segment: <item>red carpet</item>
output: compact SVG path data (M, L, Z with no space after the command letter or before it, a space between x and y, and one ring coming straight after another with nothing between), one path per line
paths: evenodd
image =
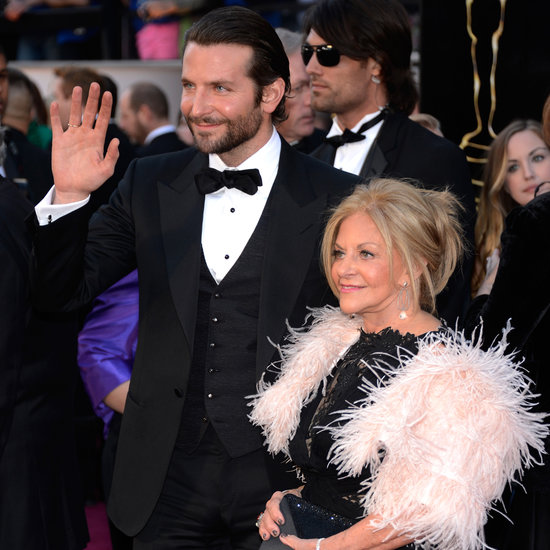
M107 519L104 502L98 502L94 504L86 506L86 515L90 537L90 541L85 550L112 550Z

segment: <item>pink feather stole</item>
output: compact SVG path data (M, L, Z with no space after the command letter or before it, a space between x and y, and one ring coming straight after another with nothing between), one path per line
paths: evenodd
M380 528L388 526L410 534L418 548L436 547L441 550L472 550L484 548L482 529L493 503L499 499L507 483L540 458L548 430L544 422L545 415L531 411L535 396L529 391L530 382L512 356L505 354L507 328L500 342L483 352L478 342L467 341L462 333L450 331L430 334L420 340L418 355L400 357L401 367L390 373L383 385L364 384L366 398L356 406L340 412L341 427L327 426L335 440L328 459L336 465L341 475L358 476L367 464L373 476L364 482L362 501L365 515L376 514L383 518L375 525ZM289 344L281 349L280 376L272 386L261 381L256 395L252 396L250 420L262 428L269 453L288 452L288 442L295 434L303 406L325 389L326 379L338 361L358 338L362 320L344 315L337 309L326 307L312 311L313 322L309 330L292 330ZM376 368L384 367L382 354Z

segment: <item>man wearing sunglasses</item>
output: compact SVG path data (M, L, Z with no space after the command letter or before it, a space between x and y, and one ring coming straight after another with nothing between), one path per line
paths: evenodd
M306 13L304 20L305 42L302 47L302 57L311 80L312 107L316 110L334 114L334 119L326 140L312 155L343 170L369 178L375 176L411 177L427 188L448 188L460 198L465 208L463 224L467 240L472 243L475 212L473 187L464 154L457 146L408 119L419 98L410 69L412 42L407 12L398 0L319 0ZM438 313L453 326L458 317L463 317L469 298L470 258L452 279L446 291L438 297Z

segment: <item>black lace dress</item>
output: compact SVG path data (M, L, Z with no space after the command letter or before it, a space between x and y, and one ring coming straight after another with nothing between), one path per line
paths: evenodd
M299 427L295 436L290 442L289 449L293 463L297 466L306 484L301 495L307 500L353 520L361 519L364 515L360 501L361 482L369 476L368 468L364 470L360 477L344 477L339 475L335 466L328 464L328 455L333 442L330 432L321 428L330 424L334 425L339 412L349 408L351 404L365 398L366 394L359 388L365 378L376 384L384 375L378 364L386 368L398 368L397 352L411 356L418 352L418 337L408 333L404 335L388 328L378 333L366 333L362 331L359 339L348 351L335 367L327 381L327 387L325 395L320 391L316 398L302 409Z

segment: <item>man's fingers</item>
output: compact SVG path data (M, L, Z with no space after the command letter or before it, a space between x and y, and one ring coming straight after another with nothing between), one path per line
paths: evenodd
M113 138L109 144L106 152L104 160L109 164L115 165L118 159L119 155L119 138Z
M63 129L61 123L59 113L59 108L58 103L54 101L50 106L50 118L52 133L52 137L54 141L57 138L63 133Z
M72 91L70 113L68 123L70 127L75 127L80 126L82 119L82 88L79 86L75 86Z
M88 96L82 117L82 124L87 128L92 128L95 122L98 109L100 93L100 88L98 82L92 82L89 88ZM76 86L73 91L73 102L74 100L74 92L77 88ZM71 108L72 111L72 105Z
M97 119L95 125L96 128L106 132L108 126L111 118L113 100L111 92L108 91L103 94Z

